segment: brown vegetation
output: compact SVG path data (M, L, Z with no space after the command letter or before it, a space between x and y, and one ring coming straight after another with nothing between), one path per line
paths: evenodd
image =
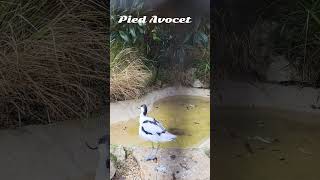
M0 127L23 125L31 123L44 123L63 120L73 117L79 117L95 109L101 102L101 93L105 93L107 65L107 45L106 40L107 24L106 20L107 8L104 4L98 4L92 1L78 1L74 0L64 1L41 1L16 1L0 2L0 72Z

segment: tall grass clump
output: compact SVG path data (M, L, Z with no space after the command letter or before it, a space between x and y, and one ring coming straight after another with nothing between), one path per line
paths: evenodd
M210 48L208 47L200 50L198 50L202 53L196 58L195 62L196 72L195 71L196 78L200 79L201 80L206 83L210 84Z
M136 17L140 17L143 9L143 1L139 0L129 1L118 1L114 0L110 2L111 8L110 16L111 22L110 30L111 29L110 37L111 41L110 46L110 97L112 101L130 99L138 97L143 93L153 74L151 70L152 65L148 59L147 61L147 50L148 45L145 41L146 32L147 28L146 24L130 24L124 23L120 24L117 22L120 16L129 14Z
M239 25L230 23L232 17L228 11L224 10L215 10L213 22L214 22L214 56L215 60L213 61L215 70L214 69L217 78L223 78L240 79L246 77L258 80L265 80L266 70L271 62L270 58L269 58L273 49L272 37L274 29L274 25L270 22L258 17L252 23L240 28Z
M95 110L103 104L101 97L106 93L106 79L108 67L106 59L108 54L107 47L107 8L106 4L88 0L55 0L45 1L9 0L0 2L0 123L0 127L12 127L38 123L48 123L80 117Z
M145 64L146 60L144 56L140 54L138 50L134 48L130 48L122 47L112 42L110 53L111 51L110 58L110 94L111 100L120 100L129 99L137 97L143 93L143 89L146 86L152 75L152 71L148 69L148 68Z
M277 42L278 46L278 51L286 55L291 64L296 70L300 77L301 81L305 81L314 83L320 85L320 70L319 72L320 64L320 0L296 0L287 4L279 4L280 20L279 22L281 25L279 29L279 37Z

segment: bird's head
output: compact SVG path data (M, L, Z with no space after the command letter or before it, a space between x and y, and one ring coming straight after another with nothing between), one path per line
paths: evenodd
M141 115L142 113L145 117L147 113L147 106L144 104L140 106Z

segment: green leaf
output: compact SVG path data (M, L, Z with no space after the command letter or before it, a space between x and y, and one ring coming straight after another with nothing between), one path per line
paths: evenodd
M146 54L149 54L150 50L150 47L147 43L146 48Z
M135 29L133 27L129 27L129 31L130 33L134 40L135 38L136 40L137 34L136 36Z
M141 27L147 25L145 23L138 21L138 25L141 26Z
M192 33L188 33L185 38L183 42L184 44L188 42L190 40Z
M138 29L141 34L145 33L144 32L143 28L139 26L138 25Z
M126 42L129 42L129 38L127 34L125 32L121 31L119 31L119 34L122 39Z
M137 8L139 6L140 2L140 0L134 0L132 4L132 8Z
M157 41L161 41L161 40L154 32L153 34L153 40Z
M310 13L312 17L317 23L319 25L320 25L320 21L319 17L316 16L314 12L310 11Z
M193 44L197 44L201 43L201 39L202 39L200 35L198 34L200 33L195 33L193 39Z
M208 43L208 36L204 33L203 32L199 32L200 37L202 38L202 42L204 45Z

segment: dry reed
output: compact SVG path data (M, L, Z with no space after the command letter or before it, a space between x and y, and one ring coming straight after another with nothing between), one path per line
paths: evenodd
M135 98L143 93L143 88L145 88L153 73L148 69L144 63L146 60L136 49L132 48L124 48L114 55L114 59L111 55L110 74L110 92L111 100L121 100Z
M108 66L107 59L107 17L108 10L105 4L93 1L69 0L37 1L13 0L13 1L0 1L0 115L0 127L12 127L38 123L48 123L80 117L98 108L102 103L102 93L106 93L106 80Z

